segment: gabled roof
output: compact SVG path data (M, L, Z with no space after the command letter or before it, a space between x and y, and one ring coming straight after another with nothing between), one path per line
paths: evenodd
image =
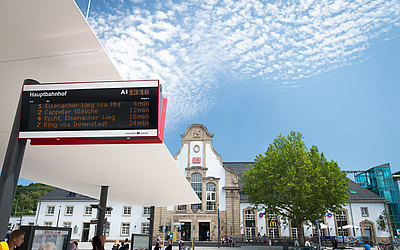
M351 180L349 180L348 188L349 192L350 202L357 203L377 203L386 202L387 200L379 196ZM254 164L254 162L224 162L224 165L228 168L234 170L238 174L239 178L239 186L242 188L243 184L240 180L246 169L246 166L249 165ZM240 199L241 203L248 202L248 196L242 191Z
M254 162L224 162L223 164L228 168L235 171L238 175L239 178L241 178L244 173L246 169L246 166L249 165L254 164ZM243 185L241 181L239 181L239 186L242 187L242 185Z
M359 203L363 202L372 203L383 202L387 202L387 200L377 195L371 191L363 187L355 182L351 180L349 180L349 187L348 185L350 200L352 202Z
M58 188L56 188L45 195L39 198L38 197L38 201L98 201L97 199L79 194L62 189Z

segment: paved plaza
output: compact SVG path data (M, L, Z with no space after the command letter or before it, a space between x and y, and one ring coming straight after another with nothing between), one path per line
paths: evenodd
M252 246L244 245L246 246L228 247L224 246L220 248L216 247L195 246L194 250L215 250L219 249L224 250L234 250L243 249L256 250L281 250L284 248L281 246L274 246L270 247L266 246ZM88 250L92 249L91 243L89 242L80 242L78 248L81 250ZM111 250L112 248L113 243L109 242L108 244L108 241L105 245L105 250ZM361 250L364 248L360 247L355 247L353 248L346 248L348 249L352 249ZM178 250L178 246L173 246L172 250ZM373 250L378 250L376 249L378 248L374 247L370 249ZM332 248L324 248L322 249L332 250ZM189 246L187 249L191 249ZM291 247L288 248L291 249Z

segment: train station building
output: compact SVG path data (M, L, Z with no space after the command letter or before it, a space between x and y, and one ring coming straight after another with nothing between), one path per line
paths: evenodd
M154 237L162 236L162 229L165 224L166 231L175 232L176 239L208 241L217 241L218 233L218 217L220 221L220 238L234 237L238 241L256 241L260 239L269 238L273 241L298 239L298 229L288 223L283 223L283 219L279 215L255 210L248 201L247 196L243 191L240 179L246 168L251 162L223 162L222 157L217 153L212 144L213 136L203 124L193 124L181 135L182 143L180 150L174 155L174 159L195 192L202 202L198 204L182 204L174 206L155 207ZM387 200L382 198L350 180L349 185L350 201L343 207L339 213L329 213L319 221L321 237L343 236L347 239L358 238L369 239L374 242L388 242L393 238L392 229L384 229L380 226L383 214L388 213ZM40 199L34 224L42 226L63 226L72 228L72 240L88 241L94 236L95 230L96 209L91 207L97 200L92 198L64 190L56 189ZM130 204L108 203L108 207L112 208L106 214L107 225L106 230L107 240L130 238L131 233L148 234L150 225L148 219L150 212L149 207L137 206ZM318 233L314 224L304 225L305 236L311 238ZM171 191L171 196L176 195ZM170 198L166 195L163 199Z

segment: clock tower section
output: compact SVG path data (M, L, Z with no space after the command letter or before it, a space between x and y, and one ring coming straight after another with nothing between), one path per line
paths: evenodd
M192 124L181 137L182 139L182 145L179 151L174 157L183 173L184 173L192 187L203 203L197 204L187 204L184 211L182 206L176 206L174 218L183 222L189 223L199 229L195 233L195 239L201 240L204 239L202 228L203 226L203 231L209 231L211 241L213 236L217 239L218 227L218 222L217 213L219 208L220 216L220 225L221 237L240 236L240 188L238 184L238 176L236 172L226 167L223 163L220 155L214 149L212 144L213 134L209 133L206 127L201 124Z

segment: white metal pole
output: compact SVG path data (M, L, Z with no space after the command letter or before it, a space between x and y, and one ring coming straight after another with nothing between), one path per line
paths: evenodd
M163 232L162 246L163 248L164 246L164 242L165 234L165 230L166 218L164 219Z

